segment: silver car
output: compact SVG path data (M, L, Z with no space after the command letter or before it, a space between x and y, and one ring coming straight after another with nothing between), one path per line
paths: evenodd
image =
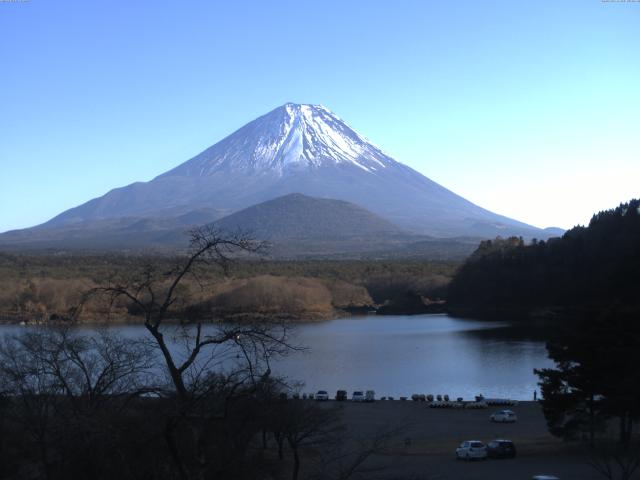
M315 395L315 399L318 401L327 401L329 400L329 396L327 391L321 390L319 390Z
M487 459L487 448L485 444L480 441L473 440L471 441L466 441L460 444L460 445L456 450L456 458L461 459L471 460L476 459Z
M365 400L365 396L363 392L361 391L354 391L352 397L352 402L364 402Z
M515 413L510 410L503 410L496 412L490 416L491 422L506 423L513 423L517 421L517 417Z

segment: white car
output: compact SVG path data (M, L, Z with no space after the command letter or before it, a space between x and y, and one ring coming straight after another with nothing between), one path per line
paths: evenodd
M487 448L485 444L480 441L473 440L471 441L466 441L460 444L460 445L456 450L456 457L459 459L473 460L474 459L487 459Z
M375 391L371 390L367 390L365 394L365 401L368 402L374 402L375 400Z
M361 391L354 391L351 400L354 402L364 402L365 400L365 396L363 392Z
M316 393L315 398L318 401L327 401L329 400L329 396L328 392L323 390L320 390Z
M509 410L502 410L491 414L490 418L492 422L505 423L512 423L517 421L517 416L513 411Z

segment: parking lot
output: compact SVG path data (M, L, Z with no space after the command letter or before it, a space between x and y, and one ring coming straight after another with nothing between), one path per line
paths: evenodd
M568 445L548 434L545 420L539 405L533 402L522 402L511 408L518 416L518 422L501 424L489 422L490 414L504 407L497 407L480 410L442 409L429 408L425 402L401 401L378 401L374 403L360 403L342 402L344 419L350 433L355 436L373 436L379 431L390 428L398 429L383 454L377 455L370 460L369 467L386 467L370 478L377 478L427 480L505 480L528 479L537 474L553 474L564 480L596 480L602 477L586 463L588 458L585 452L575 445ZM464 440L480 440L486 443L495 438L511 439L516 445L518 454L515 459L492 459L470 462L455 459L455 449Z

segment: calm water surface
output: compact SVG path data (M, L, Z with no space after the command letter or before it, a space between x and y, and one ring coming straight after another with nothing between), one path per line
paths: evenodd
M417 316L368 316L297 325L293 332L293 342L307 347L306 351L293 354L274 363L272 369L275 373L304 383L301 392L314 392L320 389L328 390L333 395L337 389L356 390L374 389L378 396L409 396L414 393L448 394L453 398L461 396L468 400L481 393L487 397L506 397L523 400L531 399L538 382L532 370L553 365L546 357L544 342L532 334L509 328L506 323L459 319L446 315L421 315ZM127 336L135 337L147 335L144 327L136 325L110 327ZM0 333L16 333L25 327L5 326L0 328Z
M357 390L374 389L379 396L409 396L414 393L448 394L452 397L472 398L480 392L487 397L506 397L523 400L531 399L534 390L538 388L533 369L553 365L547 358L544 342L508 328L506 323L459 319L446 315L422 315L418 316L376 316L335 320L323 323L298 326L295 336L300 343L309 346L308 351L280 361L273 370L290 377L305 380L305 390L310 392L325 389L334 394L336 389Z

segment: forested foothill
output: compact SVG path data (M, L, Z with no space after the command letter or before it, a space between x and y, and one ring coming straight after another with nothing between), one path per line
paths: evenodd
M556 367L537 370L542 394L541 404L551 433L563 439L584 441L590 446L589 463L606 478L630 479L640 466L640 448L637 423L640 419L640 267L640 200L633 200L614 209L595 214L587 227L575 227L560 238L526 244L520 237L483 242L454 278L449 289L449 300L453 309L483 315L501 314L525 320L543 316L549 357Z
M633 200L616 208L595 214L587 227L576 227L568 231L560 238L525 243L522 238L515 237L484 241L459 270L449 287L448 301L453 310L467 311L476 315L504 313L512 318L519 313L527 317L537 312L564 313L574 310L588 310L608 308L616 304L620 309L638 311L640 306L640 200Z

